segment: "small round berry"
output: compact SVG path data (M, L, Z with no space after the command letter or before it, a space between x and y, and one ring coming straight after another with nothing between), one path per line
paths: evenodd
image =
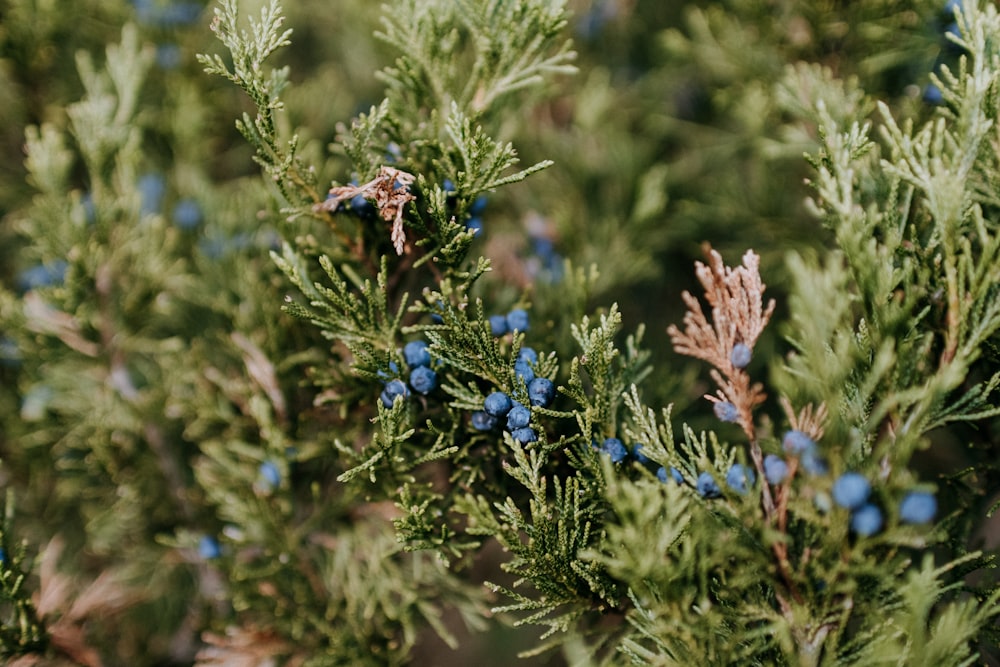
M936 513L937 509L937 503L934 495L928 492L921 492L917 491L908 493L901 503L899 511L900 516L900 520L906 523L921 524L930 522Z
M770 454L765 457L763 462L764 476L770 484L775 485L782 483L788 475L788 465L783 459L773 454Z
M726 483L733 490L741 494L746 494L749 485L753 485L756 479L755 474L750 468L738 463L734 463L727 472Z
M851 516L850 525L852 530L857 534L861 536L867 537L875 534L881 530L883 519L881 511L878 507L872 504L865 504L854 511Z
M465 224L466 229L472 231L478 235L482 231L483 227L483 222L481 217L475 216L468 219Z
M384 370L378 370L376 374L383 384L394 378L398 377L399 371L398 365L393 360L388 363L389 368L388 372Z
M174 223L181 229L187 231L195 229L202 221L202 214L201 209L196 200L190 198L186 198L178 201L173 209L172 216Z
M522 332L528 331L529 323L528 313L523 309L518 308L511 311L506 315L507 324L509 329L512 331L516 330Z
M639 443L633 445L632 450L632 454L635 459L640 463L644 465L649 465L652 461L643 453L644 445Z
M474 429L482 431L489 431L494 429L498 423L497 418L481 410L472 412L471 417L471 424Z
M628 456L628 452L621 440L612 436L604 440L600 448L602 452L609 455L613 463L619 463Z
M863 475L853 472L848 472L839 476L834 483L832 489L832 496L835 503L841 507L852 510L860 507L866 503L870 495L871 489L870 483Z
M475 216L481 215L485 210L487 203L487 199L486 195L479 195L473 202L469 209L470 215Z
M484 411L488 414L494 417L505 417L514 405L509 396L502 392L492 392L484 401Z
M714 478L709 472L701 472L696 481L696 489L699 495L705 498L717 498L721 496L721 490Z
M670 467L670 473L676 484L681 485L685 482L684 478L682 474L678 469L674 467Z
M506 316L497 314L489 316L488 320L490 325L491 333L494 337L500 337L509 332Z
M140 194L141 204L141 214L146 215L156 213L160 211L161 202L166 189L166 185L162 176L156 173L146 173L141 177L137 183L137 188Z
M532 365L536 365L538 362L538 354L532 347L524 346L519 349L516 361L523 361Z
M416 391L421 394L426 395L435 389L438 384L437 375L435 371L426 366L417 366L411 372L409 378L410 386Z
M0 566L5 565L7 560L5 550L2 548L0 548Z
M517 378L518 378L526 384L530 384L535 379L535 375L534 371L528 363L524 361L517 361L514 366L514 371Z
M515 402L515 404L507 414L507 429L512 432L528 426L530 422L531 413L529 408L519 403Z
M538 438L536 432L531 427L524 427L516 430L511 433L512 437L517 441L523 444L537 441Z
M536 377L528 383L527 389L529 402L532 406L548 407L553 401L555 394L555 388L553 383L545 377Z
M807 435L801 431L797 430L789 430L784 434L782 444L785 452L791 454L800 454L810 448L815 446L814 441Z
M217 540L213 536L203 535L199 541L198 552L200 557L205 560L211 560L221 557L221 548Z
M386 408L391 409L395 401L399 397L405 398L409 396L409 391L405 383L401 380L397 378L388 382L380 395L381 402Z
M428 345L424 340L416 340L407 343L403 349L403 353L406 363L411 369L423 366L430 366L431 362L431 357Z
M663 483L667 483L668 479L669 479L667 469L661 465L656 471L656 475L659 481Z
M264 488L269 491L279 486L281 481L281 474L275 463L271 461L265 461L259 465L258 473Z
M443 182L441 187L443 192L448 193L456 193L456 188L453 181L446 178Z
M719 420L725 422L737 422L739 419L739 411L733 403L726 401L720 401L714 403L713 409L714 413Z
M736 343L731 350L730 359L733 366L738 369L743 369L748 366L752 358L752 352L750 348L743 343Z
M801 455L800 462L804 470L810 474L815 476L824 475L828 472L828 467L826 462L820 455L817 447L814 445L804 451Z

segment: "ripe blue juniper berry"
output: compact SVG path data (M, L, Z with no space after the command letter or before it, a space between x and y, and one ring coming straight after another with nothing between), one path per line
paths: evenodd
M508 395L502 392L493 392L484 399L484 411L488 414L494 417L505 417L513 406L512 401Z
M492 336L499 337L503 336L509 332L507 324L507 318L503 315L496 314L489 316L488 320Z
M527 361L521 360L515 363L514 368L516 377L518 378L527 385L531 383L535 378L535 373Z
M529 403L534 406L548 407L554 399L555 393L555 388L552 382L546 378L542 377L537 377L530 381L527 388Z
M202 212L200 206L194 199L189 198L185 198L178 201L175 205L172 214L173 222L182 230L189 231L198 227L202 221Z
M280 485L281 479L280 471L275 463L271 461L265 461L259 465L258 473L262 483L263 488L268 491L272 490Z
M660 466L656 472L657 477L661 482L666 483L671 477L678 486L684 484L684 479L682 473L674 467L669 467L669 474L666 467Z
M498 422L497 418L489 414L483 410L478 410L471 413L470 421L473 428L482 431L489 431L495 429Z
M748 366L752 358L752 352L750 348L743 343L736 343L733 347L730 356L730 360L734 367L738 369L743 369Z
M647 465L651 463L651 460L643 453L644 445L640 443L635 443L632 448L632 455L640 464Z
M507 429L512 432L521 428L527 427L530 422L531 413L529 408L520 403L515 401L513 406L507 414Z
M828 467L826 462L820 455L817 447L814 445L803 451L800 457L800 462L804 470L814 476L825 475L828 471Z
M734 463L727 472L726 483L733 490L741 494L746 494L749 486L754 484L756 477L754 472L749 468L739 463Z
M786 461L777 455L769 454L764 458L763 463L764 476L770 484L775 485L782 483L788 475L788 465Z
M739 419L739 410L733 403L726 401L720 401L715 403L714 404L713 409L714 413L719 420L725 422L737 422Z
M516 361L522 361L533 365L538 363L538 354L532 347L524 346L519 349Z
M882 512L878 507L872 504L865 504L852 512L850 523L851 528L857 535L867 537L876 534L881 530L883 522Z
M836 479L832 488L832 496L835 503L840 506L847 509L856 509L865 504L870 496L871 488L869 481L861 474L853 472L843 474Z
M438 384L436 372L427 366L421 366L414 367L409 376L409 383L412 388L419 393L425 395L434 390Z
M696 481L696 489L699 495L705 498L711 499L720 497L722 495L721 490L713 476L709 472L705 471L700 473Z
M219 558L222 555L221 548L216 538L208 535L204 535L199 539L198 552L200 557L205 560L210 560Z
M905 523L918 524L928 523L933 519L937 511L937 505L935 496L929 492L915 491L907 494L903 499L899 508L899 512L900 520Z
M393 404L397 397L405 398L409 396L409 390L404 382L397 378L388 382L380 395L381 403L387 408L392 408Z
M404 358L407 364L411 369L423 366L430 366L431 362L431 356L426 342L422 340L409 341L404 347L403 352Z
M782 442L783 448L786 453L798 455L810 448L815 446L814 441L807 435L801 431L792 429L788 431L784 434Z
M514 439L523 444L537 441L537 435L533 428L527 427L514 430L511 434Z
M613 437L609 437L604 440L600 447L601 452L608 454L613 463L618 463L624 460L628 455L628 451L623 443L620 439Z
M509 330L524 332L529 329L529 320L528 313L523 309L518 308L510 311L506 316L507 325Z

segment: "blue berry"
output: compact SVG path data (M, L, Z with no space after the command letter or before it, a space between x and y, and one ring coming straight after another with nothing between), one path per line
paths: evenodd
M483 227L483 220L479 217L471 217L466 221L465 226L467 230L471 230L477 234L482 231Z
M187 231L195 229L202 221L202 215L201 208L194 199L186 198L178 201L173 210L172 217L175 224L181 229Z
M512 437L520 443L524 444L537 441L538 438L536 432L531 427L524 427L516 430L511 433Z
M522 332L528 331L529 323L528 313L523 309L517 308L519 309L514 309L507 314L506 317L508 328L512 331L516 330Z
M18 287L24 292L38 288L61 284L65 281L68 265L66 261L60 259L31 267L20 272L17 277Z
M828 467L826 462L820 455L817 447L814 445L801 454L800 463L805 471L812 475L825 475L828 471Z
M489 316L489 323L492 335L496 337L502 336L509 332L506 316L497 314Z
M748 366L752 358L752 352L750 348L743 343L736 343L733 347L730 356L730 360L733 366L738 369L743 369Z
M145 215L156 213L160 211L161 201L164 195L166 186L162 176L155 173L148 173L139 178L137 185L141 199L141 213Z
M914 523L919 524L931 522L937 510L937 503L934 495L928 492L921 492L917 491L908 493L901 503L899 511L900 516L900 520L906 523Z
M398 377L399 371L398 365L393 361L389 361L389 372L382 370L377 371L377 375L384 384L393 378Z
M507 429L512 432L522 428L527 427L530 422L531 413L529 408L519 403L515 402L512 408L507 414Z
M536 377L529 383L527 388L529 403L534 406L548 407L554 399L555 393L555 388L553 383L545 377Z
M530 364L535 365L538 363L538 354L532 347L524 346L519 349L516 361L523 361Z
M403 349L404 358L408 366L412 369L423 366L430 366L431 362L431 355L426 342L422 340L416 340L407 343Z
M782 443L783 448L786 453L798 455L815 446L814 442L811 438L801 431L797 430L789 430L784 434Z
M156 45L155 59L157 64L161 69L168 70L174 69L181 63L182 57L182 53L180 48L177 44L171 43L165 43Z
M696 481L696 489L699 495L705 498L717 498L721 496L721 490L714 478L709 472L701 472Z
M399 379L393 379L387 383L380 395L381 403L387 408L392 408L397 397L403 397L404 399L409 396L409 391L405 383Z
M788 475L788 465L783 459L773 454L770 454L765 457L763 462L764 476L770 484L775 485L782 483Z
M666 467L661 466L656 470L656 475L659 481L663 483L667 483L668 479L668 473Z
M865 504L854 511L851 516L850 523L851 528L856 534L866 537L873 535L881 530L883 519L881 511L877 506L870 504Z
M928 104L935 105L939 105L943 103L943 94L940 88L936 84L930 83L925 86L923 94L923 100Z
M628 455L628 451L620 439L611 437L604 440L600 448L602 452L609 455L613 463L618 463L625 459Z
M469 214L472 216L480 216L484 211L487 204L487 197L484 195L479 195L473 202L469 209Z
M417 366L411 371L409 379L410 386L416 391L421 394L426 395L435 389L438 384L437 376L436 372L427 366Z
M5 550L2 548L0 548L0 566L5 565L7 560Z
M526 385L531 383L535 378L535 373L529 364L524 361L517 361L514 366L514 370L516 377L522 380Z
M719 420L725 422L737 422L739 419L739 411L733 403L726 401L721 401L719 402L715 402L713 408L714 413Z
M843 474L837 478L832 487L832 496L835 503L840 506L847 509L856 509L865 504L870 496L871 488L869 481L861 474L853 472Z
M201 537L199 541L198 552L200 557L205 560L217 559L217 558L221 557L221 548L217 540L211 536L206 535Z
M671 466L670 469L670 473L676 484L680 485L684 484L684 478L680 471L676 468Z
M638 443L633 445L632 450L632 454L635 459L640 463L644 465L650 464L653 461L643 454L644 444Z
M277 466L271 461L264 461L259 467L258 473L264 487L268 491L280 486L281 475Z
M494 429L498 423L497 418L481 410L479 411L474 411L471 415L471 424L474 429L482 431L489 431Z
M492 392L484 401L484 411L488 414L495 417L505 417L514 405L509 396L502 392Z
M750 468L738 463L734 463L727 472L726 483L733 490L741 494L747 494L748 485L753 485L756 479L755 474Z

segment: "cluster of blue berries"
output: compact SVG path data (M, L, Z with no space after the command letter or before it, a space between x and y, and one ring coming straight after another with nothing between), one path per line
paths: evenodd
M825 461L820 454L819 449L814 440L805 433L795 428L786 432L783 437L782 444L783 449L787 454L798 457L800 463L805 471L814 475L822 475L827 473L828 467Z
M515 374L524 382L527 393L528 406L514 399L502 391L494 391L485 398L482 410L474 411L471 416L471 424L476 430L489 431L502 424L504 429L511 433L515 440L524 443L537 441L537 434L530 424L532 407L548 407L555 398L555 385L546 377L535 377L532 365L537 362L537 354L532 348L524 347L519 352L515 365Z
M432 360L428 344L422 340L416 340L406 344L403 349L403 356L410 370L408 380L409 386L399 378L394 378L386 382L380 397L383 405L387 408L391 408L397 397L407 398L410 394L410 388L422 395L427 395L438 386L437 372L432 368ZM390 371L395 374L400 371L394 362L390 362Z
M139 23L163 27L172 27L191 24L197 21L204 8L200 3L190 2L174 2L167 4L161 3L154 0L131 0L136 12L136 18Z
M878 533L882 528L884 521L881 509L870 501L871 485L867 478L856 472L846 472L835 480L831 492L835 504L850 511L850 528L858 535L867 537ZM922 524L931 522L937 510L937 503L933 494L921 491L912 491L904 497L899 508L899 518L903 523Z
M524 332L528 330L529 326L529 317L527 312L523 309L518 308L512 310L505 315L501 314L496 314L489 316L488 320L492 335L496 337L500 337L514 331ZM533 354L530 348L522 348L521 352L529 351ZM537 355L533 355L532 363L537 362Z

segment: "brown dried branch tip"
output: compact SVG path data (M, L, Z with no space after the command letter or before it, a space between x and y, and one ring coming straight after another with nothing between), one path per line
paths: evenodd
M750 439L754 441L752 409L766 398L761 384L750 384L750 378L744 369L750 360L753 348L774 310L775 304L773 298L764 307L763 298L765 287L759 276L759 256L750 249L743 255L742 266L731 268L725 266L720 254L706 245L707 264L696 262L695 272L705 291L705 299L711 307L711 322L706 316L698 299L686 291L681 295L688 309L683 319L684 331L673 325L667 329L676 352L708 361L714 368L710 374L719 387L715 395L705 395L715 406L715 412L720 419L739 423Z
M402 255L404 251L405 235L403 228L403 216L405 205L416 198L408 188L416 180L412 174L387 166L382 166L374 179L362 185L348 185L331 187L327 200L315 206L316 210L335 211L343 201L350 200L359 195L370 201L374 199L374 203L384 221L392 223L391 239L398 255Z

